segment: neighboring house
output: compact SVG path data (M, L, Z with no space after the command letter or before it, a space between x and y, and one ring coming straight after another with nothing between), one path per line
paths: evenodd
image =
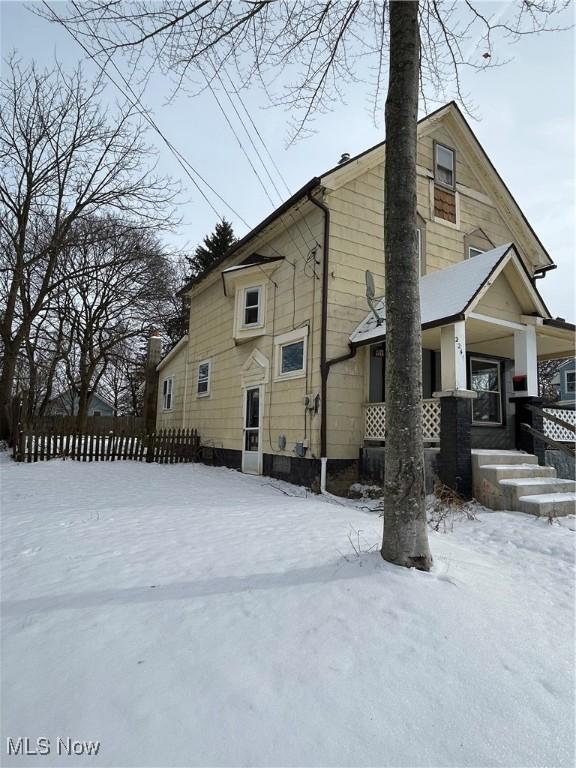
M560 365L557 376L558 380L559 398L558 405L570 405L574 406L576 402L576 359L572 358L565 361Z
M58 395L49 401L46 411L46 415L77 415L78 411L78 396L72 388ZM90 395L87 416L115 416L115 407L102 396L95 391Z
M379 325L367 306L365 272L372 271L378 296L384 293L383 225L384 187L384 144L380 144L314 178L232 248L208 273L192 280L181 292L190 299L190 331L159 364L157 427L197 427L204 446L224 464L251 473L263 473L318 487L321 478L357 477L361 464L366 472L375 462L382 466L385 435L385 301L378 302ZM555 266L454 102L421 119L418 130L418 242L421 278L424 416L425 438L431 449L440 445L440 409L462 396L468 399L458 418L467 418L472 446L494 448L515 447L513 395L537 396L537 358L565 357L574 354L574 326L552 317L537 290L537 280ZM460 439L447 418L441 445L453 447Z

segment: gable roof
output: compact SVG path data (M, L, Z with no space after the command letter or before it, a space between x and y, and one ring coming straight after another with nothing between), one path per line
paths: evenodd
M482 296L509 262L513 263L527 283L527 289L540 312L546 317L550 315L542 299L533 285L513 244L509 243L444 269L435 271L420 278L421 325L423 329L434 327L465 319L466 313L471 312ZM356 346L376 341L386 336L386 310L385 297L376 304L376 310L382 321L379 326L373 313L368 314L350 336L351 343Z
M187 344L190 337L186 334L180 338L159 362L156 366L156 371L161 371L169 361L173 359Z
M59 402L63 402L69 404L73 403L78 397L78 392L71 387L57 394L48 401L49 404L55 404ZM94 398L98 400L103 404L112 410L116 410L113 403L97 391L91 391L89 394L88 401L89 405L93 405Z
M369 157L385 147L384 140L342 163L337 164L320 175L314 177L237 242L205 272L193 278L180 289L177 295L182 296L228 259L240 250L287 211L310 195L313 190L327 182L329 178L355 168L358 175L365 171L365 163ZM439 120L446 115L451 114L492 175L495 185L499 187L507 205L516 213L526 234L534 239L544 258L544 269L555 266L553 261L512 194L493 164L459 108L455 101L451 101L418 120L419 127Z

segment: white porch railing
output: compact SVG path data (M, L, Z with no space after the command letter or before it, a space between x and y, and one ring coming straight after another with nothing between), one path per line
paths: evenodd
M365 440L385 440L386 416L386 408L385 403L370 403L365 405ZM440 401L436 399L425 399L423 402L423 438L425 442L440 442Z
M574 443L575 439L575 434L562 426L548 419L544 419L543 430L544 434L548 437L559 442L563 442ZM564 421L576 426L576 411L571 409L543 408L544 413L549 413L553 416L556 416Z

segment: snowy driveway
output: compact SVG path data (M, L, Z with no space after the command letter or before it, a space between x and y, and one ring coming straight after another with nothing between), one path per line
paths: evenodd
M275 481L197 465L150 465L128 462L89 464L54 461L31 466L2 462L2 736L0 764L4 766L572 766L574 750L574 533L565 527L513 513L482 514L477 522L459 523L451 534L431 534L435 566L430 575L384 565L376 549L357 558L347 536L357 529L365 551L379 542L381 521L375 514L317 497L287 496L304 492ZM50 739L48 756L7 756L7 738ZM57 739L101 742L97 756L57 754Z

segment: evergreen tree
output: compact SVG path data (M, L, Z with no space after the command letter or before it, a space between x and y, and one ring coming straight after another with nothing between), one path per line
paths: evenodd
M190 278L203 274L226 253L237 240L233 230L232 224L223 218L222 221L216 224L215 228L212 234L206 236L203 241L196 249L193 256L187 258L190 268Z

